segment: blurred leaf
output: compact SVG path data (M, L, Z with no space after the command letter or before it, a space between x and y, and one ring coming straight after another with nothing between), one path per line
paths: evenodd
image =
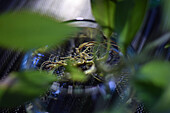
M110 37L113 31L114 27L114 23L115 7L115 3L113 1L109 0L91 0L92 7L92 11L96 21L99 23L102 28L102 29L104 33L107 38Z
M35 98L36 97L40 96L41 94L45 92L53 81L57 81L56 77L54 75L50 75L45 72L41 72L41 73L37 71L27 71L25 72L19 72L21 73L15 72L11 73L5 80L0 83L0 92L4 92L2 93L0 93L0 105L1 107L5 107L16 106L24 103L25 102Z
M163 34L162 36L146 45L141 52L141 53L130 59L128 59L130 63L138 64L142 64L150 60L153 60L153 58L152 54L149 54L153 52L156 47L161 46L161 44L167 42L170 38L170 33L165 33L167 34ZM165 45L164 49L166 47Z
M106 109L101 112L98 113L132 113L134 112L131 108L130 110L130 106L129 108L126 104L123 104L119 102L118 103L117 102L115 106L114 104L111 108L112 109ZM95 112L97 113L99 112Z
M87 81L88 78L87 75L85 75L83 71L82 71L78 68L72 65L74 64L72 62L68 62L68 65L66 67L67 71L70 73L71 79L71 80L79 82L83 82Z
M162 9L162 18L160 26L161 25L162 25L162 29L161 27L162 32L166 32L170 30L170 1L168 0L163 0L161 1Z
M170 44L168 44L164 46L166 47L164 48L169 48L170 46Z
M154 49L156 47L161 45L162 43L167 42L170 38L170 33L169 32L167 33L162 35L161 37L147 45L145 48L146 52L148 50Z
M167 42L170 38L170 33L169 32L164 34L161 36L161 37L150 43L146 45L141 54L143 57L148 55L150 52L151 51L155 49L155 48L159 46L163 43ZM141 57L140 56L140 58L141 58Z
M154 8L160 5L160 0L150 0L150 7L153 8Z
M164 92L168 85L169 85L170 77L169 75L170 71L169 66L170 68L170 64L169 62L157 61L152 61L141 67L141 69L140 69L138 74L137 72L136 78L134 82L135 82L135 87L138 92L139 97L148 105L153 106L161 96Z
M169 82L170 78L169 73L170 73L170 69L169 68L170 64L169 62L157 61L153 61L143 66L140 70L140 74L142 74L142 76L139 76L141 80L147 81L148 80L154 84L159 86L161 87L165 87Z
M149 82L137 80L135 82L135 88L137 92L138 98L140 100L146 104L148 108L149 107L150 108L154 106L154 105L161 96L163 91L163 89L157 86L156 86L153 84Z
M64 40L66 39L66 37L76 31L76 28L71 27L66 25L62 23L57 22L56 20L49 17L43 16L42 15L29 12L17 12L13 13L7 13L0 15L0 36L1 38L0 45L5 47L16 48L24 48L24 50L29 50L27 49L39 47L47 45L52 45L60 43Z
M70 67L70 71L71 77L73 81L83 82L87 80L87 75L86 75L79 69L75 67Z
M118 2L116 5L115 20L115 29L116 33L119 33L117 34L121 33L121 32L123 29L125 25L128 20L128 18L131 18L128 16L132 15L132 10L134 6L134 4L133 0L125 0L121 2Z
M163 94L154 107L153 110L155 113L157 112L160 113L168 113L170 110L170 106L169 108L170 102L170 84L169 84L166 89L164 93Z
M126 1L124 0L112 0L114 1L121 2L122 1Z
M119 16L119 14L120 13L117 13L116 17L117 17L116 21L117 19L118 23L120 23L122 22L118 20L122 20L123 22L119 28L118 29L119 33L120 31L120 36L119 41L120 47L123 53L126 53L126 50L129 45L140 28L144 18L147 8L148 4L148 0L133 0L134 4L133 2L134 6L132 8L129 8L130 7L125 5L127 1L125 0L126 1L122 1L122 3L120 3L116 9L117 11L115 12L118 12L123 13L123 14L120 14L122 16ZM127 4L131 6L132 6L132 0L128 0L130 3ZM125 18L127 17L127 19L120 19L121 18L123 18L123 15L124 14L125 14ZM130 9L126 9L126 8L127 7ZM126 7L124 8L122 7Z

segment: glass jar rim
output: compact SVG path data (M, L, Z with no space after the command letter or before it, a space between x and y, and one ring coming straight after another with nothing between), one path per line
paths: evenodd
M72 25L76 27L86 27L100 29L99 25L98 24L95 20L89 19L79 18L74 19L68 20L61 22L64 23Z

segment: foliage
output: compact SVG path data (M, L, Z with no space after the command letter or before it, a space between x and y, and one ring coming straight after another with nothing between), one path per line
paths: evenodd
M148 0L123 0L118 2L114 2L110 0L92 0L92 4L93 14L94 15L96 20L101 26L104 33L107 37L111 37L110 36L113 31L114 30L117 34L118 32L119 37L118 39L121 50L124 53L126 53L126 49L129 45L133 39L140 27L143 21L145 14L147 10L148 2Z
M110 37L114 28L114 24L115 8L116 7L114 3L110 0L93 0L91 1L92 7L93 11L92 9L93 15L94 15L96 20L101 26L106 37Z
M88 77L84 74L86 73L81 72L83 71L77 68L78 67L73 66L73 63L72 62L68 62L68 66L67 64L66 69L68 71L71 76L70 75L71 78L70 79L74 82L83 82L87 81Z
M170 99L168 95L169 95L169 89L170 85L169 83L170 79L169 72L170 74L169 66L170 68L170 64L169 62L157 61L151 61L140 68L139 72L136 74L134 82L135 82L135 85L138 92L139 98L141 98L145 103L147 105L154 109L154 111L164 112L169 109L169 107L168 105L170 101L169 99Z
M119 18L126 18L118 15L121 14L127 14L127 20L125 20L125 23L122 28L123 28L120 32L120 37L119 41L121 49L123 53L126 53L126 49L132 41L134 37L138 31L141 26L142 23L147 9L148 0L134 0L133 2L134 6L128 8L128 12L127 9L122 10L121 9L119 13L117 13ZM125 3L120 4L123 5L121 4L126 5ZM123 2L127 2L125 1L127 0L123 1ZM119 6L120 8L123 6ZM122 22L118 22L118 24L120 23ZM131 6L131 5L132 4L128 5ZM118 19L117 19L118 21L120 20Z
M164 42L168 40L170 36L169 32L170 28L169 14L170 10L170 4L169 0L163 0L160 5L163 7L162 14L163 12L161 23L160 33L162 36L157 40L146 46L142 53L140 55L136 55L132 58L125 58L126 66L132 67L136 66L137 67L133 74L131 81L135 93L134 97L137 96L139 101L144 102L149 109L154 112L169 112L170 110L169 106L170 102L170 86L169 82L170 78L170 69L169 71L170 63L167 61L161 60L157 60L153 59L148 61L148 55L155 47L159 46ZM52 45L64 41L66 36L76 30L63 24L60 24L52 19L48 17L40 16L38 14L34 14L26 12L21 12L19 13L5 14L0 16L0 34L1 40L0 45L5 47L12 48L23 48L26 50L46 45ZM140 29L146 14L148 8L154 8L160 4L157 0L92 0L92 8L93 14L96 20L102 28L103 32L108 39L109 40L112 33L115 32L119 34L117 39L121 50L126 57L128 47ZM28 72L11 73L4 81L0 82L0 105L8 106L19 105L40 95L49 87L51 82L57 81L56 77L42 73L32 71ZM72 81L84 81L88 78L80 70L74 67L68 66L67 68L72 75ZM127 109L129 113L130 111L128 108L124 107L119 110L104 111L107 112L123 112ZM170 47L168 43L165 47L166 48ZM17 98L11 98L15 96ZM8 101L10 98L10 102Z
M50 46L58 43L58 44L65 40L68 36L76 31L76 28L62 24L53 19L49 17L43 16L39 14L35 14L30 12L22 12L7 13L2 15L0 15L0 36L1 38L0 45L5 47L12 48L23 48L24 50L28 50L28 49L40 47L46 45Z
M15 49L26 50L24 51L31 49L47 45L51 46L55 44L59 44L64 41L69 37L67 36L77 31L78 30L74 27L73 27L60 23L53 19L49 17L44 16L30 12L26 11L21 12L7 13L0 15L0 22L1 20L0 27L0 35L1 39L0 43L1 47L11 48ZM52 82L57 81L57 80L54 76L48 75L47 77L47 73L39 72L29 72L25 71L27 72L20 72L18 73L14 72L12 73L0 83L0 105L3 106L16 106L22 104L27 101L39 96L50 86Z
M166 47L164 48L169 48L170 46L170 44L168 44L164 46Z
M0 106L3 107L16 106L22 104L23 104L23 102L29 101L37 97L41 94L42 94L47 90L49 86L53 81L57 81L57 79L54 75L50 75L46 73L48 72L41 72L41 73L38 71L27 71L23 72L14 72L10 73L10 74L5 80L0 83Z
M148 54L163 43L168 41L170 36L169 33L169 10L170 2L167 0L161 2L161 4L163 8L162 15L163 13L162 20L162 21L160 33L165 33L157 40L153 42L146 46L143 52L139 55L137 55L133 56L133 59L126 59L127 64L131 67L134 67L131 65L135 64L135 65L139 64L137 70L135 70L133 78L131 82L135 84L132 84L137 92L139 99L140 100L146 104L146 105L149 109L150 110L154 112L167 112L170 110L168 107L170 101L169 98L169 79L170 81L169 69L170 65L169 62L161 61L162 60L156 61L152 61L148 63L145 63L152 59L150 57L148 60ZM119 47L120 45L121 51L125 54L127 50L127 48L130 44L139 30L143 22L146 12L148 8L154 8L160 5L160 1L153 0L147 1L149 0L113 0L112 2L115 4L114 9L114 14L112 13L111 17L114 17L112 21L113 21L113 31L114 31L119 34L118 35ZM98 14L94 14L95 18L98 18L102 19L102 14L100 17L96 16ZM103 23L102 23L96 19L101 26L102 28ZM165 47L166 48L170 47L168 43ZM100 8L105 6L101 4L100 3ZM94 6L93 10L96 11L94 8L96 8ZM97 13L100 14L100 11ZM153 60L153 55L152 58Z
M162 6L163 6L162 11L163 9L162 13L163 17L162 15L162 19L161 23L162 21L161 26L162 26L161 29L162 32L168 32L170 29L170 20L169 22L170 14L169 16L170 12L170 6L169 8L170 4L170 1L169 0L165 0L161 2Z

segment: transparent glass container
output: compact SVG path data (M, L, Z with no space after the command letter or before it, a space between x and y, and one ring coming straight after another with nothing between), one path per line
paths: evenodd
M41 96L33 101L26 105L27 112L39 113L39 112L62 113L87 113L98 112L105 109L109 108L118 103L127 101L130 93L130 89L128 85L129 75L129 70L125 68L121 68L122 62L120 57L122 54L119 50L119 48L116 43L115 34L112 35L110 44L111 46L109 50L107 50L107 46L108 42L106 37L103 34L96 23L92 20L79 19L77 20L72 20L65 22L67 23L76 25L80 30L75 34L70 36L70 37L67 41L60 45L57 45L50 49L47 49L49 45L36 49L32 50L26 53L21 66L21 70L27 70L31 69L40 70L45 70L55 75L63 78L69 75L69 72L67 72L64 64L66 60L70 60L74 62L77 67L84 72L89 79L85 82L75 82L67 78L67 80L65 81L54 82L51 86L46 95ZM64 62L63 64L61 63L58 67L54 67L55 64L59 64L59 62Z

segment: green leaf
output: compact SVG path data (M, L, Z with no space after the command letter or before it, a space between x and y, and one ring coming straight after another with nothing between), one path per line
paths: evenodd
M165 87L169 82L170 78L169 73L170 73L170 69L169 68L170 64L169 62L157 61L153 61L143 66L140 71L140 74L142 74L142 76L140 76L142 80L143 78L144 82L146 80L148 80L154 84L159 86L161 87Z
M76 31L76 28L69 26L66 25L62 23L57 22L54 18L51 18L46 16L42 16L42 15L29 12L17 12L13 13L7 13L0 15L0 37L1 41L0 42L0 46L3 46L9 48L22 48L25 50L27 50L33 48L41 47L41 46L58 44L65 40L68 36Z
M87 75L86 75L79 69L75 67L70 67L71 80L72 79L74 81L82 82L87 81Z
M166 44L164 48L169 48L170 46L170 44L167 44L167 46Z
M138 92L139 97L144 101L147 105L154 106L154 105L162 95L166 89L169 85L170 77L169 75L170 71L169 66L170 68L170 64L169 62L161 61L152 61L141 67L135 78L134 83L135 81L135 87Z
M151 8L155 8L159 6L161 1L159 0L150 0L150 6Z
M121 33L121 32L123 29L126 23L132 14L132 10L134 6L134 4L133 0L123 0L125 1L118 2L116 5L115 20L115 30L118 34Z
M94 14L95 19L99 24L101 26L105 36L108 38L110 37L113 31L114 27L114 21L115 17L114 19L115 11L115 3L113 1L109 0L91 0L92 8L93 16Z
M162 28L161 29L163 33L168 32L170 29L170 1L168 0L162 0L161 3L162 10L162 14L161 18L162 16L161 20L161 24L160 24Z
M116 8L116 12L118 12L116 16L116 19L117 17L115 24L118 20L118 24L120 24L120 27L119 26L117 31L120 32L117 34L120 34L119 39L119 44L121 49L123 53L126 53L126 50L129 45L140 28L144 18L147 8L148 4L148 0L130 0L127 1L131 3L125 4L128 2L125 0L121 2L120 2ZM130 8L131 5L132 6L132 1L133 1L133 7ZM120 23L122 22L119 20L122 20L123 23L121 25ZM125 17L123 17L123 15L124 13ZM124 19L120 19L122 18L126 18ZM128 5L130 6L126 6L127 5ZM126 8L123 8L124 7Z
M155 112L162 113L168 113L170 110L169 106L170 104L170 84L169 84L166 89L163 93L163 94L156 104L153 108L154 113Z
M29 101L34 98L39 96L45 92L49 87L50 85L53 81L57 81L56 77L54 75L50 75L45 72L41 72L41 73L37 71L28 71L24 72L14 72L9 75L4 81L0 83L0 105L1 107L5 107L16 106L22 104L27 101Z
M74 66L73 67L73 62L68 61L68 66L67 64L66 68L69 73L70 79L76 82L83 82L87 81L88 78L86 74L85 76L85 73L81 70L78 68Z
M150 50L152 50L159 46L163 43L168 41L170 38L170 33L169 32L162 35L162 36L157 39L146 46L143 51L147 51L146 52Z
M145 62L153 59L153 56L149 53L155 50L153 49L157 49L155 48L162 45L160 44L167 42L170 38L170 33L166 33L164 34L157 39L151 42L144 47L140 54L136 55L132 60L131 58L129 62L133 62L137 64L141 64L145 63ZM164 48L168 47L168 46L167 44Z

